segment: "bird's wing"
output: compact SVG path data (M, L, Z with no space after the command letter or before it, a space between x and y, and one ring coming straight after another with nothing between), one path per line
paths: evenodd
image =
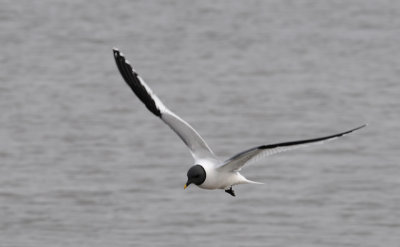
M251 161L255 161L258 157L259 158L277 153L294 149L306 146L312 144L317 144L343 136L366 126L367 125L363 125L356 128L347 131L332 135L323 137L304 140L295 141L272 144L259 146L246 150L235 155L229 159L224 162L221 166L217 168L218 170L229 171L238 171L246 164Z
M118 68L123 78L137 96L153 114L161 118L182 140L186 144L195 160L207 159L211 158L216 159L214 154L207 144L196 131L186 122L168 109L152 91L144 81L137 73L119 50L114 48L113 51L115 60Z

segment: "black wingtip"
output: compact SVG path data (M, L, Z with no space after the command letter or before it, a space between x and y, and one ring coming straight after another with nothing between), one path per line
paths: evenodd
M115 57L119 56L119 52L120 53L118 48L114 47L115 48L112 48L114 56Z
M113 52L116 64L122 76L125 81L136 95L145 105L152 113L161 118L161 113L156 104L154 100L145 87L138 76L138 75L133 69L129 62L125 58L123 54L116 48L113 48Z
M328 136L317 138L303 140L287 142L279 143L275 144L263 145L256 148L261 149L268 149L285 146L290 146L294 145L305 144L309 143L322 141L338 137L341 137L348 134L358 130L367 126L367 124L364 124L360 126L343 132Z
M369 123L366 123L360 126L350 130L344 133L347 133L345 134L350 133L363 128L369 125L367 124Z

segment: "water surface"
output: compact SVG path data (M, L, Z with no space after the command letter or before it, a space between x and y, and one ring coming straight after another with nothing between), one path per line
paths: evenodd
M397 246L400 241L400 174L398 152L400 148L399 79L400 6L397 1L197 1L118 1L92 2L79 0L67 1L2 1L0 11L1 46L0 95L0 246L230 246ZM244 175L265 185L236 186L236 199L221 191L205 191L192 186L184 192L183 187L192 159L184 145L169 128L149 113L123 82L114 63L111 49L119 47L166 105L194 126L222 159L255 145L322 136L349 129L368 122L368 128L333 142L277 155L259 161L243 170Z

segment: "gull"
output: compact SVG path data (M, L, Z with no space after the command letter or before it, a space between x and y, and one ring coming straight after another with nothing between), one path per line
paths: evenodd
M194 164L190 168L187 173L187 181L183 188L186 189L190 184L194 184L201 188L210 190L221 189L233 196L235 196L232 186L240 184L263 184L245 178L239 171L247 164L259 158L277 153L294 149L312 144L321 143L325 141L332 140L350 133L366 126L365 124L347 131L335 134L317 138L257 146L241 152L224 161L217 158L217 157L195 129L174 113L167 108L132 67L129 62L117 48L113 48L113 52L116 63L120 73L125 81L136 95L144 104L148 110L158 117L174 131L179 136L189 149L194 160Z

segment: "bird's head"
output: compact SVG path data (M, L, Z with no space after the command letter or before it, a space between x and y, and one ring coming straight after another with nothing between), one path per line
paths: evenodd
M189 185L193 183L193 184L200 185L205 181L206 177L206 173L204 169L201 165L194 165L188 170L187 175L188 179L184 187L185 190Z

